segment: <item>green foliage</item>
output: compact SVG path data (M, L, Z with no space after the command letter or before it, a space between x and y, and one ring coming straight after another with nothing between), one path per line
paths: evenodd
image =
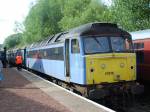
M114 0L114 4L111 9L111 13L115 16L113 16L113 21L117 22L118 23L124 28L129 31L133 31L145 29L150 28L150 9L149 5L150 1L148 0Z
M59 0L39 0L37 4L31 8L31 9L24 23L25 27L24 38L25 36L25 41L29 43L36 41L38 41L45 37L46 37L52 34L58 33L60 30L58 26L58 23L62 17L61 10L60 4L61 5Z
M63 13L63 17L59 23L60 27L63 30L61 31L67 30L74 27L78 26L82 24L87 24L85 23L100 21L100 22L107 21L109 17L106 17L106 12L109 12L106 6L103 5L100 1L94 0L70 0L65 3L64 9L62 13Z
M19 44L20 44L22 38L22 34L20 33L16 34L14 34L7 37L4 42L4 47L8 48L6 49L12 48Z

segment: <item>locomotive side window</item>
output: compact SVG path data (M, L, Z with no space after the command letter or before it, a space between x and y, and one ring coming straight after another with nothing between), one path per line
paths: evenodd
M71 53L80 53L79 43L77 39L72 39L71 42Z
M40 57L38 58L44 58L44 50L42 49L43 50L39 50L39 55ZM36 52L35 55L36 57Z
M28 58L39 58L43 59L56 60L64 60L63 51L63 47L58 47L54 48L42 49L40 50L28 51L28 56L27 54Z
M59 48L55 48L54 50L54 54L57 55L59 54L59 50L58 52Z
M47 57L47 53L45 49L44 52L44 57Z
M58 47L56 48L50 48L46 50L47 52L47 58L51 60L64 60L63 53L63 47Z

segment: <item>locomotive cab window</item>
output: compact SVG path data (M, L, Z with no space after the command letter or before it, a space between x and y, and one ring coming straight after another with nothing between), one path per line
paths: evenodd
M92 36L94 37L90 36L89 37L85 37L83 38L84 50L85 54L103 53L118 52L131 52L132 50L132 43L128 38L120 37L108 37Z
M125 40L123 38L115 37L111 37L111 40L112 50L117 52L118 51L124 51L125 49Z
M132 50L132 45L131 41L126 38L125 40L123 37L112 37L110 38L111 40L111 44L113 53L114 52L120 52Z
M80 53L79 43L77 39L72 39L71 42L71 52L74 53Z
M110 48L108 38L106 37L96 37L88 36L90 37L86 37L83 39L84 45L84 50L86 54L97 53L99 53L110 52Z

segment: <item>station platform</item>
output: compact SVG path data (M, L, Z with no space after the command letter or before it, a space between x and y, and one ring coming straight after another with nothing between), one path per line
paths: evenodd
M4 80L0 82L0 112L114 112L114 111L108 108L98 104L92 101L75 94L70 91L67 90L36 75L32 73L25 70L19 71L14 68L4 68L3 71L4 76Z

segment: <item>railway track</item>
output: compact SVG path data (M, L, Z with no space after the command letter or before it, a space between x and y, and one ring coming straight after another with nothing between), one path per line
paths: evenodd
M136 98L134 103L133 106L128 109L128 112L150 112L150 85L148 84L149 85L145 85L145 91L140 97Z
M104 103L102 102L96 101L96 102L101 104L118 112L150 112L150 85L148 84L149 85L145 85L145 91L142 95L138 96L135 96L133 101L133 99L130 100L130 101L126 99L127 100L125 104L126 105L122 105L122 101L117 101L119 102L114 105L113 103L112 103L108 105L109 102L108 101Z

